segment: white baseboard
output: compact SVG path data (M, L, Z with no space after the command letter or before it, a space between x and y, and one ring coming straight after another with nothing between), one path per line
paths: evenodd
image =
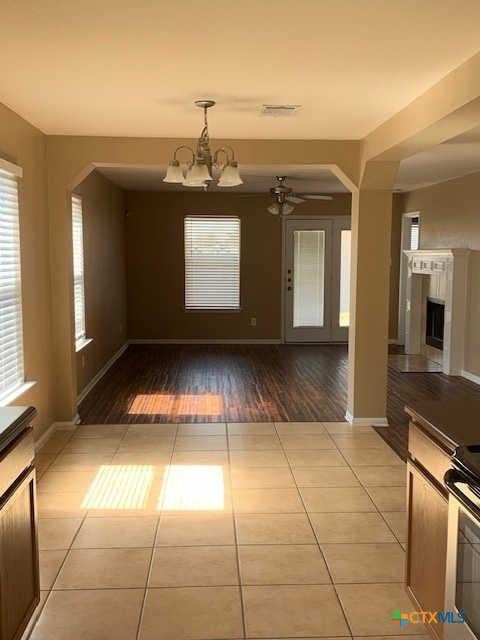
M282 344L282 339L162 339L158 338L146 339L141 339L131 339L127 342L130 344L253 344L251 345L260 344Z
M56 424L52 423L50 426L40 437L34 444L35 451L39 450L50 438L53 434L56 429Z
M348 423L354 426L366 426L385 427L389 427L388 421L386 417L366 418L356 418L347 410L345 417Z
M480 385L480 376L477 375L465 370L461 370L461 376L474 383L478 385Z
M74 430L79 422L80 422L80 418L78 414L78 412L71 421L64 421L56 422L54 423L55 429L61 431L70 430Z
M72 430L76 429L76 426L80 420L78 413L72 421L56 422L52 423L49 427L34 444L35 451L37 451L43 447L56 431L65 431Z
M77 405L86 397L93 388L106 373L119 357L124 353L128 346L129 342L128 340L105 364L90 381L82 390L77 397Z

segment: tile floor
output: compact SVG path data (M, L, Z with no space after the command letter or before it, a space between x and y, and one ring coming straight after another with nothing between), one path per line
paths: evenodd
M414 624L403 629L392 619L393 609L412 610L403 587L405 532L405 465L371 428L352 429L345 423L238 423L230 424L180 424L79 426L74 432L56 432L37 455L41 582L43 607L31 640L228 640L236 638L304 638L420 636L426 632Z

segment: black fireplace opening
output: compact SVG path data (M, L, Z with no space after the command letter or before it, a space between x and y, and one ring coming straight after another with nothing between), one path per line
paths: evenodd
M444 334L444 314L445 306L444 302L430 298L427 298L426 329L426 344L441 350L443 350Z

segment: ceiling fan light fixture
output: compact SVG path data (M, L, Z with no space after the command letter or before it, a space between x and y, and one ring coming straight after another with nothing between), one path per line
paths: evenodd
M294 210L294 208L293 206L286 203L285 202L282 206L282 215L287 215L291 214Z
M166 175L163 179L164 182L169 183L183 183L185 178L184 173L182 169L178 160L175 159L170 161L168 166Z
M238 166L238 162L232 159L223 169L218 185L220 187L234 187L243 184L243 180L241 179Z
M267 207L267 210L273 215L279 215L280 213L280 206L276 203L273 204Z

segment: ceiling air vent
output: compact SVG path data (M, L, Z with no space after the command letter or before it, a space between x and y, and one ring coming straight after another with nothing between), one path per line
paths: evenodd
M300 110L302 105L294 104L263 104L261 110L262 114L270 116L290 116L295 114Z

